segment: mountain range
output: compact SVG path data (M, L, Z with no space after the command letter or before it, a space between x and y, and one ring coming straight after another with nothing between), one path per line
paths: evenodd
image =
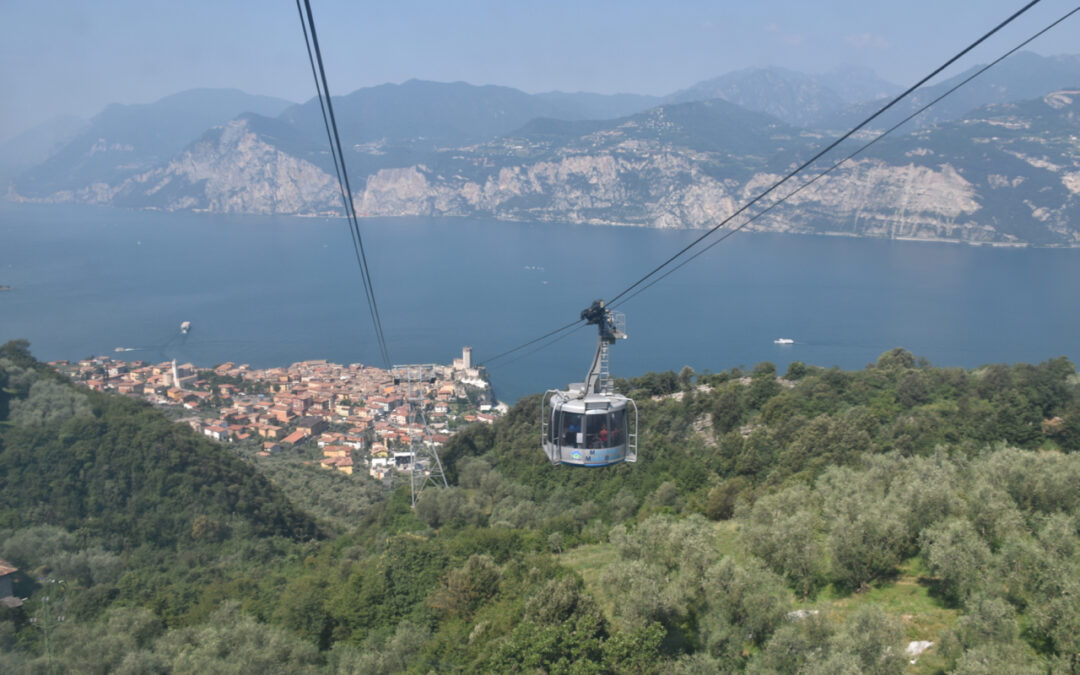
M838 132L876 109L875 101L900 89L864 70L850 69L814 76L777 68L736 71L661 97L552 92L534 95L507 87L417 81L368 87L334 99L358 210L366 216L439 215L680 228L709 228L837 136ZM890 136L748 226L761 230L1052 246L1080 246L1080 151L1075 141L1080 101L1080 56L1045 57L1023 52L997 66L921 116L905 135ZM9 184L8 199L234 213L339 215L340 201L317 99L301 104L234 91L196 90L139 106L111 106L81 127L45 159L18 174ZM918 91L898 108L906 116L966 75ZM857 146L849 144L824 160L835 161Z

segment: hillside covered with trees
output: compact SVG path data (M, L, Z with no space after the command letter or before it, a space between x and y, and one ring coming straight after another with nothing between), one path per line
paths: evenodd
M425 491L413 512L406 488L388 492L365 477L255 458L243 449L207 441L144 404L79 389L32 359L24 342L0 347L0 556L19 568L13 589L24 605L0 610L0 672L541 672L1068 673L1080 666L1080 380L1069 360L971 370L934 368L897 348L857 373L792 364L783 375L766 362L747 372L652 374L617 383L637 400L643 414L640 462L596 471L550 466L538 447L539 396L524 398L495 426L473 425L454 437L443 455L452 487ZM917 657L904 652L911 641L934 642Z

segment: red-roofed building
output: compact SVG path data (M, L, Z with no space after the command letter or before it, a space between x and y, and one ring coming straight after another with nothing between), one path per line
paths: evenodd
M13 576L19 570L5 560L0 559L0 604L12 608L18 607L22 605L22 600L13 596ZM349 468L349 473L351 473L351 464Z
M349 434L344 437L343 444L357 450L362 449L366 446L367 443L366 438L360 435Z
M404 425L408 422L409 410L407 407L402 406L395 409L389 414L389 420L393 423L399 425Z
M297 445L303 442L308 436L301 430L297 430L282 439L282 443L285 443L293 445Z
M211 425L203 429L204 435L219 441L230 441L230 433L227 428L215 425Z
M259 435L265 438L274 439L280 438L282 434L282 430L281 427L273 425L256 425L255 428Z
M319 417L312 416L308 416L297 420L297 428L304 431L307 435L312 436L321 433L326 430L327 426L326 422Z
M137 396L142 394L145 386L141 383L135 382L122 382L117 385L117 390L120 394L131 395L135 395Z
M326 457L320 461L320 465L324 468L329 469L336 469L350 475L353 473L353 460L348 457Z
M350 456L350 447L339 445L328 445L323 448L323 453L324 457L346 457Z

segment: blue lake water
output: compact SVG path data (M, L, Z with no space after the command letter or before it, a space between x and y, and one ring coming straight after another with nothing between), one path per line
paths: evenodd
M15 288L0 295L0 341L28 337L36 357L47 360L105 354L131 359L191 361L204 366L232 360L263 367L316 358L381 365L346 225L337 220L157 213L81 207L2 204L0 208L0 284ZM739 233L619 308L626 313L629 338L614 347L612 372L619 377L690 366L714 371L771 360L782 370L793 359L828 367L861 368L891 347L902 346L938 365L974 366L994 362L1036 362L1059 356L1080 358L1080 250L990 249L946 244ZM701 233L468 220L418 218L366 220L362 226L383 323L394 362L448 362L469 344L480 361L572 321L594 298L610 298ZM503 401L582 379L595 346L595 332L581 330L541 351L494 364L490 372ZM193 322L189 336L176 335L183 320ZM122 355L112 354L117 346L141 348ZM794 345L774 345L777 337L794 338Z

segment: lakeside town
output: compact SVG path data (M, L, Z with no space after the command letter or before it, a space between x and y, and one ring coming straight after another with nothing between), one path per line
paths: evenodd
M211 368L198 368L193 364L129 362L105 356L76 361L52 361L50 365L90 389L127 395L173 411L196 432L221 442L250 444L257 455L265 457L288 451L321 450L320 466L348 474L363 470L380 481L396 471L410 471L418 457L412 448L418 442L438 451L458 428L471 423L491 423L508 409L496 401L484 368L472 365L471 347L464 347L460 358L447 365L432 364L391 371L361 364L340 365L323 360L302 361L286 367L255 369L246 364L224 363ZM418 409L410 411L410 397Z

